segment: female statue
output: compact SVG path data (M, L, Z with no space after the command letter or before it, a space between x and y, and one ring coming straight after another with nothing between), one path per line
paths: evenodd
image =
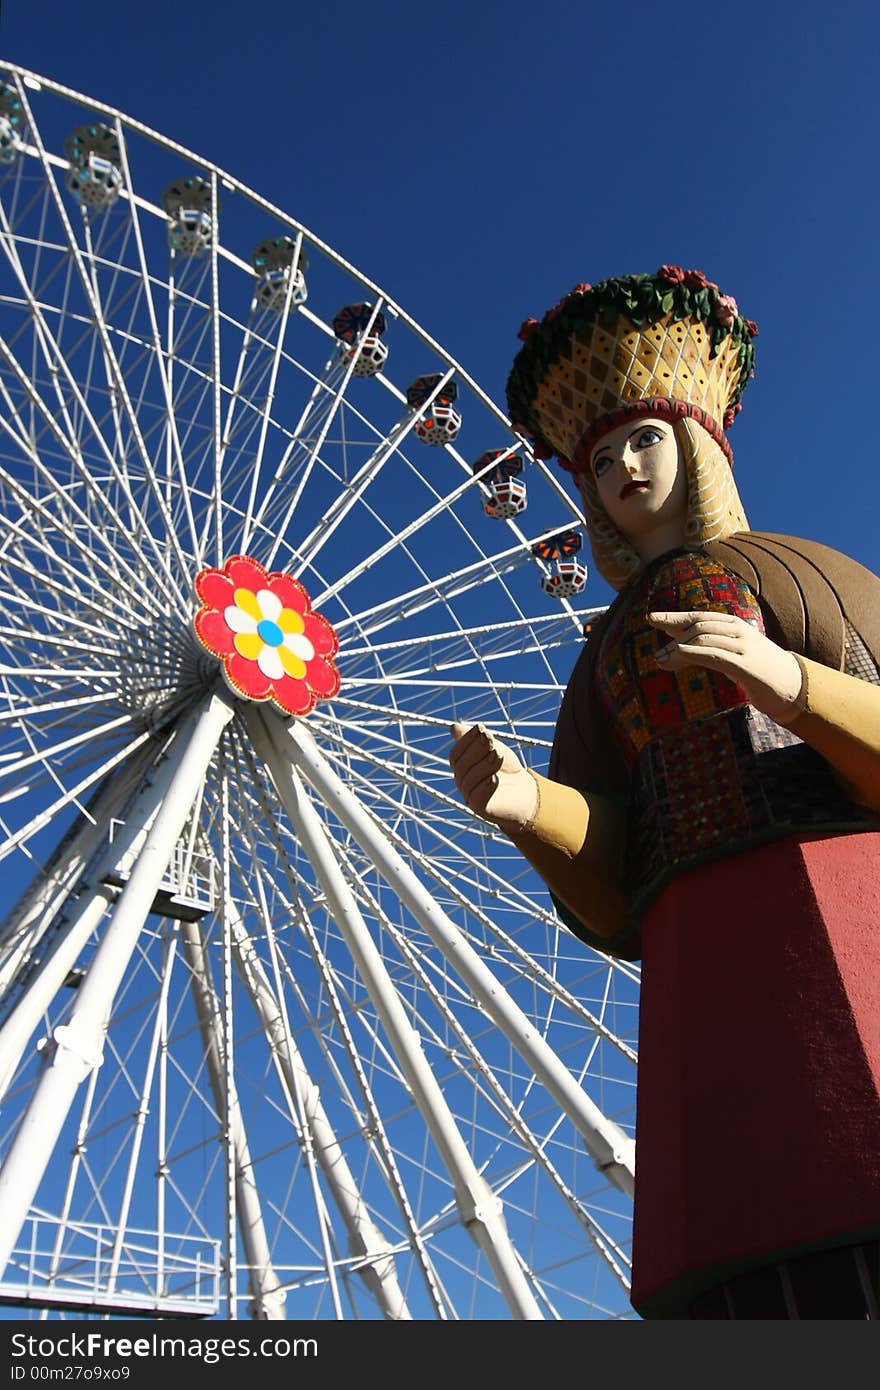
M658 272L578 286L539 322L527 320L507 388L510 416L544 458L555 453L579 489L594 562L618 596L593 627L565 691L546 775L526 767L482 726L455 726L451 761L457 786L471 810L503 829L543 878L564 924L587 945L641 963L632 1303L642 1317L878 1317L880 1271L880 579L853 560L817 542L749 530L732 474L732 454L727 436L753 368L755 325L702 273L665 265Z

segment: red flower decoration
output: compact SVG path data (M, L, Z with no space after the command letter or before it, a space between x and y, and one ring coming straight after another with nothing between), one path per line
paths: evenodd
M338 650L338 638L327 620L312 611L308 593L298 581L280 572L269 573L253 558L237 555L229 559L222 570L208 568L199 573L194 584L202 605L193 622L198 640L209 652L222 659L225 678L236 694L257 701L271 701L292 716L309 714L318 699L334 697L340 686L340 677L332 659Z
M547 444L538 441L533 444L532 452L537 459L545 461L551 459L554 454L553 448Z
M581 294L589 292L592 288L590 284L585 282L581 282L574 286L569 295Z
M752 337L758 336L758 327L755 321L745 319L744 323L747 330Z
M657 273L658 278L673 284L683 283L685 277L685 272L681 267L673 265L662 265Z
M537 326L538 320L533 317L528 317L521 325L517 336L521 341L526 342Z
M709 282L704 274L698 270L691 269L683 272L683 281L688 287L697 288L705 288L709 286Z

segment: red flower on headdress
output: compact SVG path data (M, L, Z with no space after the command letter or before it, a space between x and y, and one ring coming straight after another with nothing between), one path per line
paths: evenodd
M752 337L758 336L758 326L755 321L745 319L744 323L747 330Z
M581 282L574 286L569 295L587 293L593 288L589 283Z
M704 274L698 270L692 269L684 272L683 279L686 286L693 288L705 288L709 287L709 282Z
M735 299L729 295L719 295L716 302L715 311L715 317L722 326L729 327L733 324L738 315L738 307Z
M538 325L537 319L533 317L528 317L521 325L517 336L521 341L526 342Z
M741 413L742 407L742 403L737 403L736 405L727 409L724 414L723 419L723 428L728 429L732 424L737 414Z
M657 273L658 278L673 284L683 283L685 277L685 272L681 267L673 265L662 265Z
M553 448L542 441L536 441L533 445L532 451L536 459L545 461L551 459L554 454Z
M257 561L241 555L230 557L222 570L211 568L200 571L194 584L202 606L193 620L197 637L206 650L222 659L225 678L235 692L255 701L274 701L284 712L294 715L308 715L318 699L334 697L340 686L340 676L332 660L338 649L338 638L325 618L313 612L307 592L297 580L280 572L268 573Z

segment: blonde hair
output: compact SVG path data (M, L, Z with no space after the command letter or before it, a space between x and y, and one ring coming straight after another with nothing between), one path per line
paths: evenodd
M696 549L706 543L749 528L728 460L721 447L703 427L687 416L674 420L672 425L686 470L688 500L683 546L688 549ZM644 567L644 563L631 544L612 523L601 502L592 468L576 475L595 566L606 581L616 590L622 590Z

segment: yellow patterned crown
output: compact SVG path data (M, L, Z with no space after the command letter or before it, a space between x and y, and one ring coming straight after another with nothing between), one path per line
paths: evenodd
M748 379L753 375L755 323L740 316L736 301L698 271L663 265L655 275L636 275L575 287L540 321L528 319L519 332L525 344L515 359L507 384L508 406L515 430L533 439L538 455L556 454L563 466L577 473L587 468L589 452L599 437L624 420L640 413L692 417L717 439L730 461L733 457L724 430L732 424Z

